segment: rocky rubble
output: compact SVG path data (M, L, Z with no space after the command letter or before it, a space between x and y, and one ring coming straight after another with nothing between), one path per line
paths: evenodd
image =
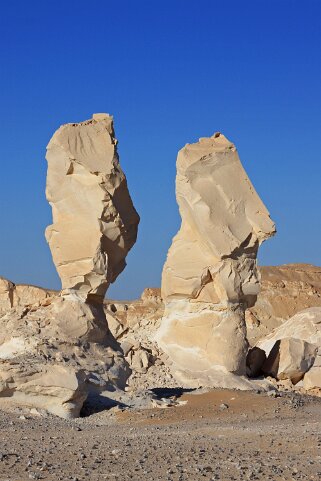
M25 353L33 352L33 361L29 356L27 362L35 373L35 379L39 379L37 368L41 373L45 363L49 369L54 362L58 368L73 367L69 377L79 384L75 390L82 392L82 386L94 394L100 393L103 386L112 388L118 376L122 380L118 385L126 390L132 397L131 402L139 392L145 398L147 391L156 388L177 388L181 384L173 377L168 365L168 358L155 341L155 335L160 325L164 310L160 288L146 288L139 300L128 302L123 302L108 300L104 301L104 309L110 331L123 350L127 366L123 372L124 361L119 347L114 350L110 347L100 348L95 344L87 343L89 312L85 317L79 313L73 340L72 329L67 330L68 323L64 322L57 328L56 315L52 311L59 297L56 292L31 286L23 286L22 292L32 292L34 297L28 297L27 305L18 305L12 308L10 302L1 317L0 354L2 365L6 363L6 354L22 361ZM318 323L313 320L318 318L319 309L308 309L307 313L299 313L288 325L285 321L282 330L271 331L266 335L269 325L262 321L261 339L256 347L252 348L248 357L247 374L253 378L262 375L262 367L273 346L280 337L301 339L300 345L305 342L321 345L321 340L316 335ZM292 285L299 282L295 276L298 271L305 278L304 269L314 273L310 283L318 284L318 268L313 266L297 265L295 270L287 266L260 268L263 272L262 290L258 296L258 304L268 296L269 302L265 316L270 318L279 311L279 290L275 294L276 298L274 302L270 284L264 279L264 270L268 270L280 285L286 281ZM311 368L305 373L304 378L295 385L289 379L269 380L279 389L307 391L314 394L321 393L320 356L317 356ZM286 285L281 292L289 313L304 306L296 298L292 298ZM64 405L67 409L74 409L68 400L68 394L72 399L72 391L65 390L65 401L56 399L55 413ZM7 292L5 299L9 299L7 286L12 286L14 292L14 283L2 279L2 293ZM282 279L282 272L294 272L291 281ZM1 374L3 380L8 379L9 365ZM91 373L83 385L82 372ZM19 401L28 399L21 392ZM52 329L56 330L55 337L48 333ZM317 302L319 298L315 293L313 299ZM38 405L34 395L33 404ZM12 377L11 386L16 386ZM111 338L106 344L115 342ZM42 406L48 405L43 399ZM77 368L81 378L77 378ZM312 322L306 315L312 316ZM265 347L266 351L257 346ZM62 337L63 325L65 329Z
M179 383L174 379L169 368L166 363L167 356L157 344L154 339L156 332L159 327L164 310L164 306L160 296L160 289L152 288L148 288L144 290L140 299L129 303L112 301L105 301L105 310L109 328L116 339L120 344L124 354L125 358L129 365L132 372L128 380L128 385L125 390L131 392L163 387L170 388L178 387Z

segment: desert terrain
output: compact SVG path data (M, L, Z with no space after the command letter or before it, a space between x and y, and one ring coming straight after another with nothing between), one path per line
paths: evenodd
M46 195L52 210L52 221L45 233L61 283L61 290L56 291L0 278L0 481L21 481L32 479L87 481L119 479L171 481L196 480L317 480L321 478L321 268L310 264L293 264L265 267L258 267L257 256L260 245L276 234L275 224L244 170L234 144L219 132L182 148L177 155L176 195L182 223L169 248L159 287L146 287L138 300L128 302L108 299L108 289L126 267L126 256L137 240L140 218L133 204L125 175L120 165L112 115L100 113L83 122L63 125L54 133L47 147L47 172Z
M26 408L9 409L2 401L0 412L1 445L0 460L1 481L27 481L31 479L84 481L117 480L186 481L193 480L283 480L319 480L321 476L321 399L284 392L276 398L264 394L225 390L215 390L207 393L184 393L178 398L186 404L166 409L130 409L117 407L71 421L66 421L48 414L32 412Z

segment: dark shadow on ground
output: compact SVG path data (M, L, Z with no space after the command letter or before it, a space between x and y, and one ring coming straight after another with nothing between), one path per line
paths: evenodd
M183 395L185 393L187 393L195 391L195 388L168 388L164 387L166 388L154 388L150 390L159 398L169 398L174 396L179 397Z
M87 399L83 405L80 413L80 417L87 417L93 414L101 412L116 407L120 409L125 409L129 407L127 404L96 394L94 395L89 395Z

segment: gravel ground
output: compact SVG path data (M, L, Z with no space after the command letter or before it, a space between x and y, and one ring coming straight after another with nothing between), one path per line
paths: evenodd
M304 397L291 393L276 398L263 394L224 390L216 390L206 393L185 393L179 399L187 403L166 409L122 410L115 408L71 421L67 421L27 409L12 408L6 399L0 402L0 481L23 481L31 479L89 481L114 480L165 481L232 480L321 480L321 398Z

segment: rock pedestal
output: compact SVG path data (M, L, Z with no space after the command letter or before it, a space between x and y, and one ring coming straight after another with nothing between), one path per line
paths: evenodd
M112 117L107 114L94 114L92 119L81 123L64 125L55 132L47 147L47 155L48 167L46 196L52 208L53 224L47 228L46 235L58 273L62 282L63 294L73 293L83 301L92 300L101 302L110 283L114 282L126 265L125 259L128 252L136 241L139 217L133 205L127 186L126 178L120 166L117 150L117 141L115 137Z
M165 304L165 313L156 338L160 346L167 354L176 378L186 385L214 385L229 386L239 382L232 375L243 375L246 371L246 353L248 348L244 315L246 308L254 305L259 290L260 282L256 259L259 245L275 233L275 226L241 165L235 146L219 132L208 138L203 138L194 144L188 144L179 152L177 160L176 195L182 221L180 230L174 238L168 253L162 276L162 294Z
M120 347L109 331L103 306L103 300L108 287L126 266L125 257L136 240L139 217L134 207L128 191L125 175L120 167L112 117L107 114L95 114L92 119L76 124L66 124L59 128L50 141L47 148L48 169L46 194L52 208L53 224L47 228L46 235L58 273L62 282L62 292L60 296L46 297L35 304L14 307L13 285L0 278L0 309L11 307L11 311L0 319L0 396L11 397L19 402L42 408L66 418L77 417L88 394L99 397L115 390L124 388L130 371Z

